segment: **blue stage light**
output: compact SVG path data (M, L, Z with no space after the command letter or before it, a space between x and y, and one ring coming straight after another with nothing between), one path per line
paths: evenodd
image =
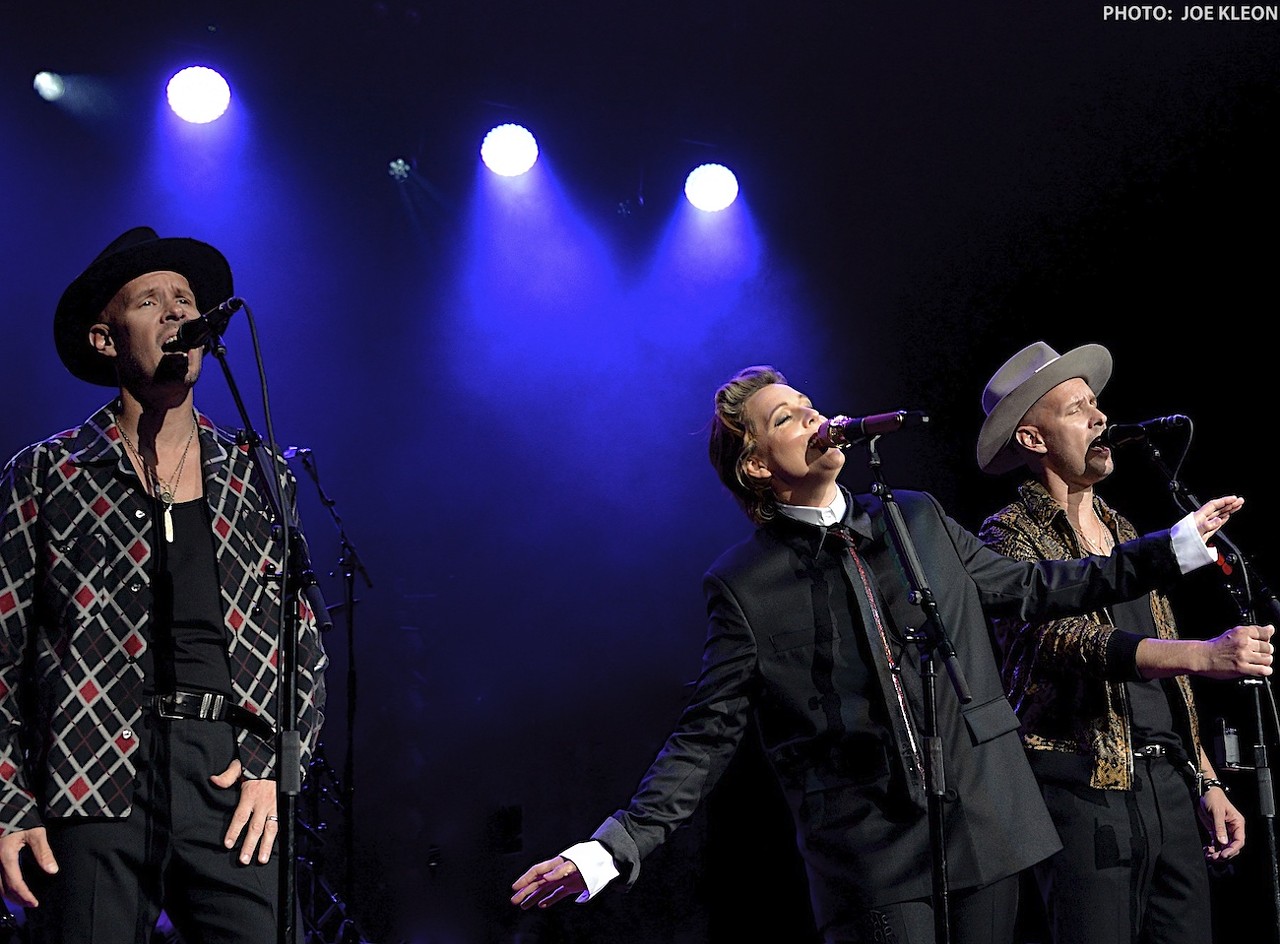
M520 125L508 123L495 127L486 134L480 150L482 160L491 171L502 176L511 177L522 175L532 168L538 157L538 147L534 136L526 129Z
M739 187L736 177L728 168L721 164L710 163L701 165L690 172L685 183L685 195L692 205L701 210L712 212L723 210L732 204L738 195Z
M170 79L167 88L167 96L170 107L177 116L190 123L203 124L215 120L227 110L230 102L230 89L225 79L213 69L201 66L193 66L181 70Z

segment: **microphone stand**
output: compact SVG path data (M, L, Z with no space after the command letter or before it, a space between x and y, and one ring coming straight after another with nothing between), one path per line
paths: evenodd
M1265 729L1261 698L1262 690L1265 686L1274 711L1274 694L1266 678L1245 678L1239 682L1251 695L1256 739L1253 748L1253 767L1227 761L1224 766L1229 770L1254 770L1258 791L1259 813L1264 819L1267 844L1273 915L1273 940L1280 944L1280 869L1275 822L1276 804L1264 733ZM1241 619L1247 624L1255 624L1259 604L1264 612L1266 623L1280 625L1280 602L1266 586L1255 578L1252 564L1244 554L1219 530L1212 539L1227 549L1223 557L1223 576L1239 571L1237 579L1227 581L1227 590L1238 607ZM1191 493L1163 461L1160 449L1147 438L1145 454L1165 479L1176 506L1185 513L1191 513L1204 504Z
M301 787L301 741L296 725L297 677L297 647L303 595L319 622L329 619L295 515L285 513L284 490L273 459L280 451L276 448L266 387L251 310L244 304L253 335L270 447L268 452L253 427L227 361L221 330L226 324L212 325L205 349L218 360L243 423L236 442L250 448L259 489L266 498L281 544L283 567L280 573L266 575L279 581L282 610L279 628L280 663L278 668L276 769L279 860L280 864L278 944L296 944L295 916L297 899L295 866L297 854L296 807ZM292 607L285 605L297 588Z
M339 535L341 551L339 561L343 573L344 601L342 605L346 617L348 670L347 675L347 746L341 792L347 823L344 839L345 853L343 895L346 901L351 901L352 883L355 866L354 843L354 769L357 684L354 618L356 599L354 593L355 574L359 571L368 589L372 589L373 583L354 546L346 535L342 520L336 509L336 502L327 495L320 481L317 466L311 449L298 450L299 459L314 483L320 500L329 512Z
M920 607L925 616L922 626L908 635L918 647L923 688L924 722L922 726L927 805L932 854L932 895L936 944L950 944L950 925L943 799L946 791L942 744L937 721L935 653L942 659L959 701L965 705L973 699L954 648L949 638L899 506L883 476L881 459L876 447L879 435L868 438L867 446L873 483L871 490L883 503L892 543L909 581L909 600Z

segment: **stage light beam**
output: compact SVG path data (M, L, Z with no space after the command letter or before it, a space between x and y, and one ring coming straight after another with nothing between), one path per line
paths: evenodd
M225 79L213 69L201 66L192 66L179 71L170 80L167 87L167 96L170 107L179 118L190 123L203 124L216 120L227 110L230 102L230 89Z
M508 123L493 128L486 135L481 145L480 154L485 165L493 172L501 176L510 177L520 176L530 170L538 158L538 146L533 134L518 124Z

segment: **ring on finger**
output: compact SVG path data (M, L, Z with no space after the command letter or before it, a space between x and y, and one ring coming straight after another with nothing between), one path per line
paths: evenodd
M266 820L272 822L279 822L279 816L274 814L269 814L266 816Z

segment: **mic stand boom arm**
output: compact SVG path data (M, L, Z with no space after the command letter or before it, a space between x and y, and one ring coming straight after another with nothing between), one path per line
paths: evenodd
M879 435L868 439L869 464L874 481L871 490L883 503L891 542L909 581L909 600L920 607L925 617L920 629L911 632L910 637L918 646L923 687L924 721L922 731L927 804L932 854L932 894L936 944L949 944L950 933L945 833L942 802L946 792L942 745L938 731L934 652L942 659L956 694L962 704L970 703L972 697L954 648L944 627L938 608L899 506L883 477L881 460L876 447Z
M1276 804L1264 733L1265 727L1261 701L1262 689L1266 688L1274 716L1274 694L1267 677L1241 679L1239 683L1251 692L1256 740L1253 750L1253 768L1257 785L1259 810L1266 827L1273 921L1273 941L1280 943L1280 858L1277 853L1277 839L1275 826ZM1256 579L1251 562L1219 529L1212 540L1225 548L1224 561L1235 579L1227 581L1227 590L1238 607L1243 622L1254 625L1260 607L1266 622L1280 626L1280 602L1268 588ZM1145 444L1147 457L1165 479L1176 506L1187 515L1202 506L1202 502L1190 492L1164 462L1159 448L1148 439ZM1243 765L1233 764L1232 769L1250 769ZM1225 568L1221 571L1226 576L1229 570Z

